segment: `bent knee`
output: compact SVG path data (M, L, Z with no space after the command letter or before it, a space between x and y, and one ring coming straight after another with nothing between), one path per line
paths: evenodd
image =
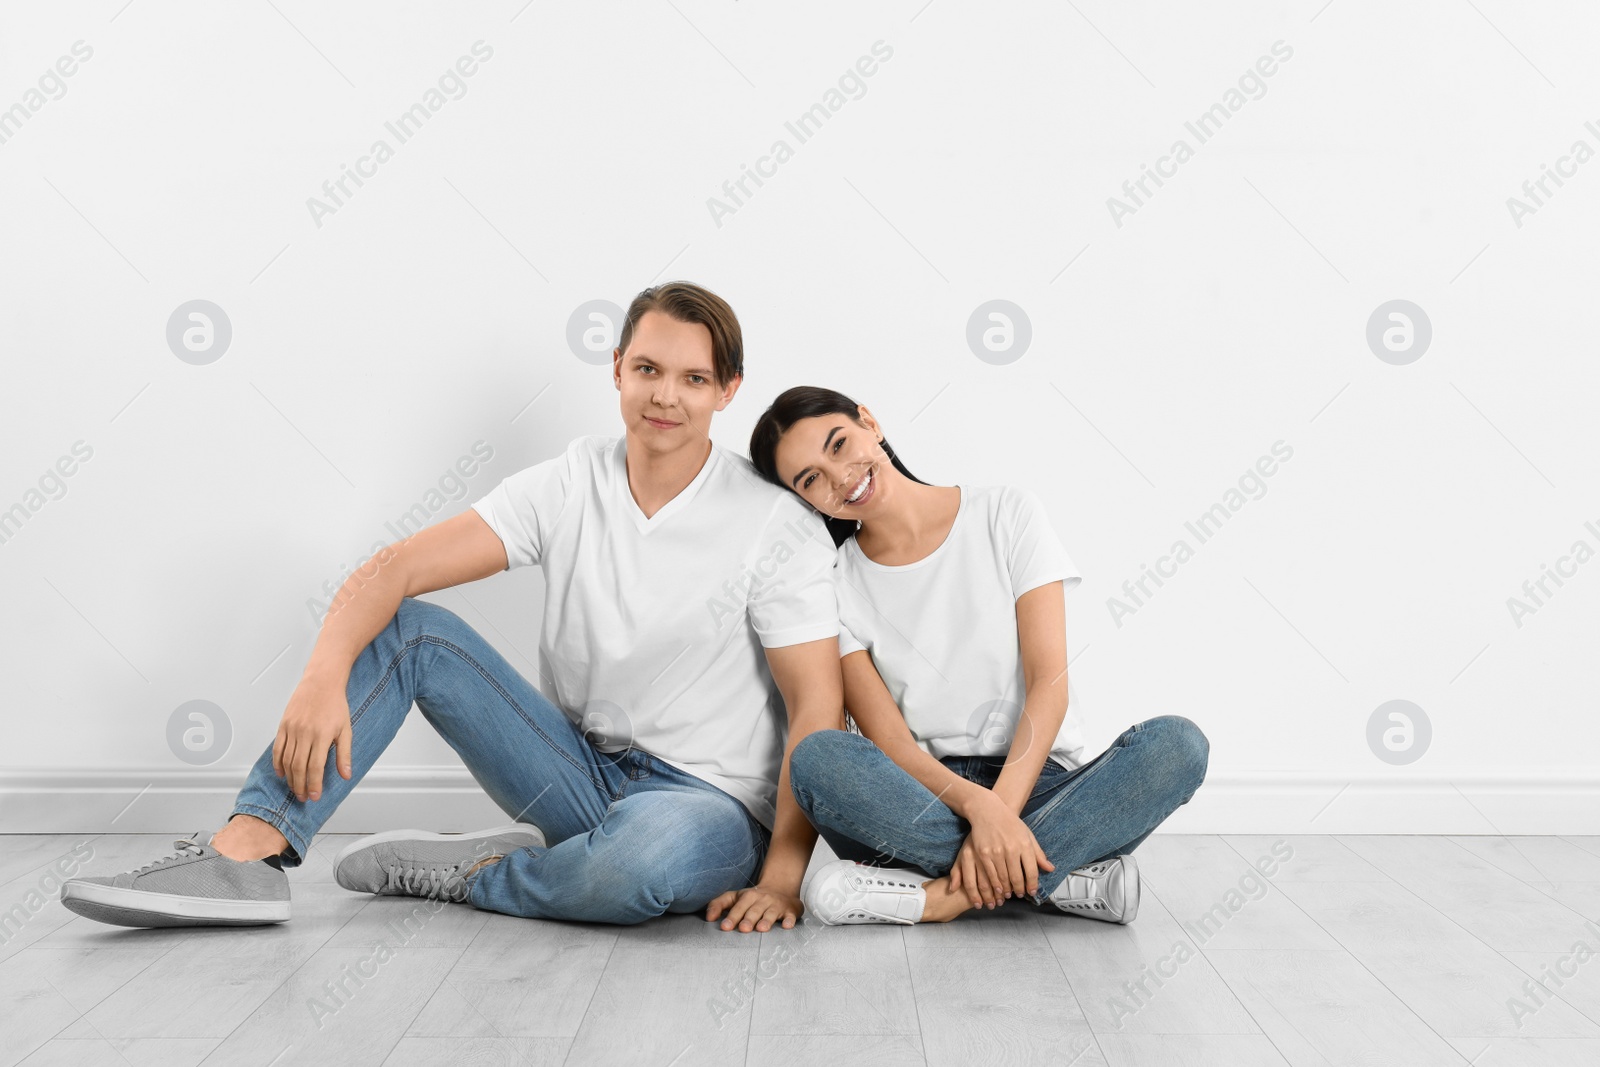
M1209 761L1209 741L1199 726L1191 720L1181 715L1166 715L1151 720L1143 727L1147 731L1158 731L1165 745L1170 749L1174 763L1185 770L1196 788L1204 781Z
M839 767L841 754L852 746L872 743L861 735L838 729L821 729L810 733L797 744L790 755L789 775L791 791L804 806L803 792L808 795L814 792L830 769Z
M403 636L408 639L424 634L438 634L451 625L461 625L461 618L448 608L409 596L402 598L394 618Z

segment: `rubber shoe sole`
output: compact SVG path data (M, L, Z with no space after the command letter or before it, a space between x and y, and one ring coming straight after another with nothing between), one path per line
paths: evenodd
M233 900L179 896L91 883L69 882L62 890L61 903L71 912L102 923L131 927L177 927L223 925L259 925L283 922L290 919L289 900L273 901ZM156 909L149 906L159 901L164 907Z

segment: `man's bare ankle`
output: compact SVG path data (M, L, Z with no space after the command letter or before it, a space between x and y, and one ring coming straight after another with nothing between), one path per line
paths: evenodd
M276 827L254 816L240 814L235 816L212 836L211 846L224 856L239 861L253 861L280 854L288 848L288 841Z

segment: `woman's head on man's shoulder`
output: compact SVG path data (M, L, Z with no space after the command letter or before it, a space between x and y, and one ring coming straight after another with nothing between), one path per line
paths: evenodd
M794 492L824 517L837 544L852 535L863 521L891 506L907 482L922 482L907 469L889 443L881 423L866 406L837 390L814 386L796 386L781 393L758 419L750 441L751 463L766 480Z

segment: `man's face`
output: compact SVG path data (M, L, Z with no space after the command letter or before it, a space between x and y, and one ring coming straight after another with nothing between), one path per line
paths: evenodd
M888 500L892 500L899 477L878 439L879 426L865 407L857 407L863 425L840 413L797 420L781 437L774 456L780 481L825 515L845 519L867 519ZM854 503L848 497L859 491Z
M614 380L620 393L620 405L629 441L655 453L669 453L681 447L699 447L708 440L712 414L728 406L743 377L736 377L723 389L716 385L711 331L703 324L682 322L659 311L645 312L636 325L626 353L614 350Z

